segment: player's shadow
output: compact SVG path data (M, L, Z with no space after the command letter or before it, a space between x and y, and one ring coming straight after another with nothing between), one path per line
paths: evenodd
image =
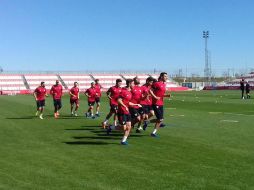
M96 125L97 126L81 126L81 128L69 128L64 130L70 131L74 130L75 132L75 130L80 131L78 130L83 131L93 131L101 129L100 127Z
M96 128L101 129L101 127L97 125L93 125L85 126L85 125L80 127L85 128Z
M5 119L10 119L14 120L17 119L15 120L29 119L33 119L36 117L34 116L24 116L22 117L8 117Z
M56 119L61 119L59 120L63 119L61 120L71 119L75 120L78 119L82 119L85 117L80 117L76 116L78 117L68 116L60 116Z
M118 137L118 138L123 136L123 132L121 131L114 131L109 134L108 134L104 131L91 131L91 132L96 134L97 136L102 137ZM140 134L134 134L133 131L130 135L130 137L136 137L134 138L138 137L142 137L146 135Z
M74 128L72 129L66 129L64 130L71 131L92 131L97 129L91 128Z
M103 140L101 139L106 140L114 139L113 140L115 139L117 140L120 138L116 138L112 136L81 136L83 137L77 136L72 137L75 139L90 139Z
M68 142L62 142L68 145L106 145L113 144L115 143L110 143L102 141L75 141L71 142L72 141Z
M157 120L156 119L152 119L151 118L150 123L156 123Z

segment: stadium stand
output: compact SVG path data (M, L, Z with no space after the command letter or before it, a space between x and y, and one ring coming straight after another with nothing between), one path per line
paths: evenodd
M185 91L190 89L188 87L184 87L180 86L175 82L170 79L168 79L166 83L166 88L170 91ZM156 79L158 79L159 75L151 74L153 75L149 75Z
M120 79L124 80L123 79L120 75L114 74L95 74L91 76L95 79L99 79L99 81L102 87L102 91L107 91L110 87L115 85L115 83L116 79Z
M90 87L90 83L94 81L93 80L92 77L88 74L61 74L59 75L66 85L68 89L71 89L73 87L74 83L74 82L78 82L79 84L80 91L84 91L88 88Z
M52 74L25 74L24 76L29 86L29 88L32 92L33 91L39 86L42 81L45 82L46 89L50 89L53 84L55 84L56 80L59 80L57 76L58 75Z
M215 84L217 85L207 86L203 89L206 90L215 90L213 89L220 90L239 90L240 88L240 81L243 79L249 83L252 90L253 88L254 90L254 72L250 72L252 73L247 74L232 80L233 81L226 82L222 82Z
M128 74L124 74L122 75L125 79L132 78L133 78L137 76L140 80L141 85L142 84L145 84L146 80L147 77L148 79L149 75L145 74L139 74L135 75L131 74L133 75Z
M147 77L151 76L157 79L159 75L141 74L116 74L111 73L107 74L85 74L79 73L81 74L23 74L0 74L0 94L26 94L33 93L36 87L38 87L43 80L48 91L55 82L57 80L59 80L65 88L64 92L66 92L73 86L74 82L79 82L80 90L83 91L90 87L90 83L94 81L95 79L99 79L102 87L102 91L106 91L111 86L115 85L115 81L119 78L123 80L129 78L133 78L137 76L140 78L141 84L144 84ZM175 91L179 91L188 90L188 88L179 86L174 82L168 79L167 84L168 90ZM253 83L254 81L254 75L253 77ZM125 84L123 81L123 87Z
M22 75L12 74L1 74L0 77L0 88L1 94L15 94L21 92L19 91L23 91L27 90L27 89L24 83Z

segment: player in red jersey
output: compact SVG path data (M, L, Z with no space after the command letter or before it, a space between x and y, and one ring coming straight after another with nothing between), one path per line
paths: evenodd
M53 98L54 108L54 117L57 118L58 118L60 114L59 113L60 108L61 110L62 104L61 100L63 93L63 88L61 84L60 85L59 80L56 80L56 81L55 85L53 85L50 91L50 95L51 94Z
M121 130L125 131L124 132L124 135L121 141L122 146L123 145L127 145L128 144L127 139L130 133L132 127L131 124L131 117L129 109L130 106L134 106L143 107L139 104L133 103L131 102L132 96L131 90L134 85L134 83L133 79L127 79L126 82L126 87L124 88L122 88L122 90L118 99L118 115L119 123L120 125L116 127L114 126L109 126L109 128L107 130L108 135L110 133L112 129Z
M136 123L138 123L138 127L136 131L138 133L142 130L141 123L142 125L141 117L143 114L143 109L136 105L132 105L131 107L130 105L130 110L132 121L132 127L134 127ZM140 85L140 79L138 77L134 77L134 79L133 80L135 85L133 86L131 90L132 96L131 102L135 104L140 104L141 96L142 98L142 93Z
M152 108L152 97L150 93L150 90L154 80L154 78L150 77L149 76L146 80L146 82L142 87L141 85L142 97L140 103L142 106L143 112L142 119L144 123L143 128L143 130L146 130L146 128L149 122L149 117L150 119L153 115L154 117L154 112Z
M88 98L88 106L89 106L88 110L85 115L86 115L87 119L89 117L92 117L94 119L95 117L93 113L93 110L96 99L97 93L95 86L95 84L93 81L91 84L91 87L85 91L85 94Z
M160 127L161 123L162 124L164 117L163 113L164 113L163 107L164 103L164 97L170 97L170 95L165 95L166 89L166 82L168 78L168 76L166 72L161 72L157 82L154 82L150 91L151 94L153 98L152 101L153 110L154 110L156 118L157 118L153 132L151 134L152 137L157 137L157 135L156 133Z
M78 116L77 113L77 111L79 107L79 90L78 83L76 82L74 82L74 86L71 89L69 93L70 95L71 112L71 115ZM73 113L74 104L76 105L75 110Z
M105 120L102 123L102 127L105 129L109 119L114 113L114 126L117 126L117 115L118 105L118 101L117 101L121 92L122 88L121 89L122 81L121 79L117 79L116 82L115 86L110 87L106 93L110 101L110 111L107 115Z
M97 117L101 116L99 115L100 105L100 99L102 94L101 93L101 89L102 87L99 83L99 79L95 79L95 85L96 93L96 97L95 101L97 105L96 108L96 115L95 113L96 117Z
M45 83L43 82L41 82L41 85L35 89L34 93L33 94L36 101L37 107L36 117L39 113L39 118L42 119L43 119L43 113L45 105L45 97L49 96L47 94L47 92L45 87Z

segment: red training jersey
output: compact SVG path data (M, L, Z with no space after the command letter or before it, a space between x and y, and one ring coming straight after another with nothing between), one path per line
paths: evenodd
M164 97L166 90L166 83L165 83L161 81L157 81L159 82L154 82L152 86L152 90L155 95L156 96L160 98L159 100L158 100L154 98L153 99L153 105L163 106L164 102Z
M88 97L88 101L91 102L95 102L96 97L96 93L97 93L95 88L92 88L92 87L88 89L84 92L87 94L89 94L87 95L91 97Z
M73 95L76 95L74 96L70 95L70 99L75 100L77 100L78 99L79 89L78 87L72 87L70 91Z
M111 97L110 101L110 105L118 105L118 102L117 101L122 90L122 89L121 87L113 86L108 89L107 93L110 93L110 97Z
M140 86L136 85L132 88L132 91L131 89L132 97L131 102L135 104L139 104L141 100L142 95L142 91ZM140 107L138 106L130 106L136 109L137 109Z
M100 84L95 84L96 94L97 92L96 97L101 97L101 88L102 88Z
M142 87L141 85L141 91L142 95L140 103L142 105L152 105L152 97L150 93L151 86L147 86L145 83Z
M50 91L50 94L54 97L52 98L56 100L61 99L62 95L62 89L63 91L62 85L58 84L59 85L53 85Z
M129 108L129 103L132 98L132 93L126 88L122 88L122 90L120 94L119 98L121 98L124 105ZM125 107L120 104L118 104L118 112L121 114L129 114L129 110L127 111Z
M36 88L34 92L36 93L36 99L39 101L45 100L46 90L46 88L41 86L40 86Z

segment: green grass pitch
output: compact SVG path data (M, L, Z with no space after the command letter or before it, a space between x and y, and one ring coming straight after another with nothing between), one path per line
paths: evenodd
M121 133L114 133L109 136L99 127L108 110L108 102L105 96L102 100L101 117L94 120L84 118L84 113L87 109L86 98L81 95L81 106L79 112L79 117L75 118L70 117L68 94L64 96L61 117L57 120L53 118L52 98L47 98L46 104L45 119L41 120L34 116L35 112L35 103L32 96L0 96L0 190L117 190L157 189L178 190L245 190L254 189L254 100L240 100L240 91L203 91L199 92L184 92L172 93L173 97L165 100L165 122L167 126L159 131L160 138L153 138L149 136L153 128L151 123L147 130L141 134L136 134L134 129L129 139L129 146L120 146Z

